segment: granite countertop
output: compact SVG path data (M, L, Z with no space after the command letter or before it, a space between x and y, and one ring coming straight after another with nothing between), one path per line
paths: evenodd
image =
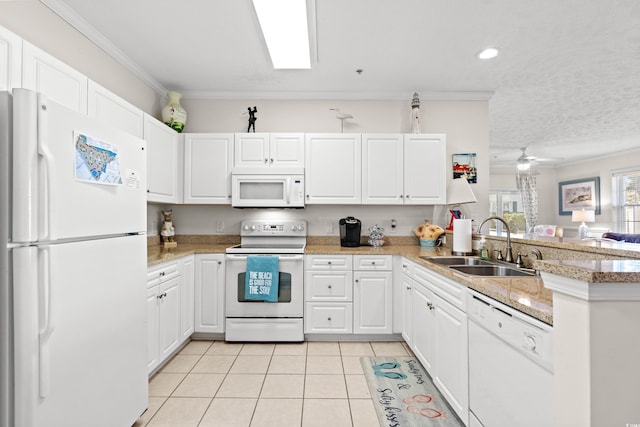
M546 323L551 325L553 321L552 300L552 291L544 287L542 279L538 276L524 277L491 277L467 276L446 267L424 260L420 256L451 256L451 249L444 247L423 247L415 245L387 245L376 248L368 246L362 246L355 248L345 248L335 245L307 245L306 254L342 254L365 255L399 255L411 260L422 266L477 291Z
M381 247L363 246L352 248L341 247L337 244L307 244L305 254L383 255L391 255L402 256L474 290L482 293L548 324L552 324L552 292L544 287L542 281L539 277L507 277L503 278L491 277L469 277L445 267L423 260L419 256L447 256L452 255L450 249L443 247L423 247L416 245L386 245ZM148 246L148 266L152 266L185 256L201 253L224 253L226 248L233 245L228 243L179 243L176 248L165 249L158 245Z
M640 259L626 260L621 260L544 260L534 261L534 267L541 271L590 283L640 283Z
M147 266L149 267L183 257L195 254L220 253L225 253L226 248L234 245L230 244L213 244L209 243L195 244L191 244L179 243L177 247L166 249L159 245L155 245L147 246Z

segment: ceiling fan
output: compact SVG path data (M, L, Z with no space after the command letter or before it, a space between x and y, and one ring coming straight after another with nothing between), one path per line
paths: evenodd
M517 167L519 171L524 171L529 170L532 164L536 162L558 161L563 159L559 158L543 158L535 156L529 155L526 154L527 147L521 147L522 154L517 158Z

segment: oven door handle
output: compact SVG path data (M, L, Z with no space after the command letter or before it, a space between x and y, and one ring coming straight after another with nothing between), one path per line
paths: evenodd
M274 255L268 254L257 254L255 255L278 256L280 260L284 261L288 261L290 260L294 261L299 260L303 260L304 256L303 254L272 254ZM248 256L253 254L226 254L225 257L226 260L246 260Z

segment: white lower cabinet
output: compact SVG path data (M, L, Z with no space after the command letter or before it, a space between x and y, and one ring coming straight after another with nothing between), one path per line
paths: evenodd
M354 255L353 305L354 309L354 334L391 334L393 330L392 301L393 293L392 264L392 256L388 255Z
M147 269L147 285L148 345L148 369L150 373L165 361L191 336L193 329L193 257L189 256L177 260L171 261Z
M369 256L355 255L308 255L305 260L305 333L370 334L391 334L393 329L392 304L392 256L382 255Z
M224 279L225 275L224 262L224 254L197 254L195 257L195 332L206 333L220 333L224 332L225 317L224 308Z
M189 256L182 259L181 302L181 341L183 342L190 338L194 331L194 311L195 307L194 294L194 256Z
M408 260L403 259L403 310L410 312L403 314L403 323L402 332L403 336L417 357L431 376L435 384L459 417L468 425L469 415L468 390L468 332L466 306L463 286Z

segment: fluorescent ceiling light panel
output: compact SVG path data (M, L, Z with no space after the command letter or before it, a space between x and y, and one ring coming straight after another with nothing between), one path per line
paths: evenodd
M311 69L306 0L253 0L254 6L274 68L279 69Z

